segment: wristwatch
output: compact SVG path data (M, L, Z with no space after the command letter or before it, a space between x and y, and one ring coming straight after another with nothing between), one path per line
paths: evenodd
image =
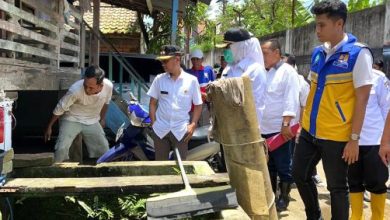
M354 141L358 141L360 139L360 135L355 133L353 133L350 135L350 139Z
M287 127L291 125L290 124L289 122L283 122L282 125L283 127Z

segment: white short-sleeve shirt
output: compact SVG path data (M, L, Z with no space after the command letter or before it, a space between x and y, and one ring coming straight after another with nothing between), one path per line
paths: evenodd
M71 86L66 94L61 98L53 112L53 114L58 116L63 114L63 119L70 121L79 122L83 124L90 125L99 122L100 118L100 113L104 104L109 104L112 96L113 84L107 79L103 79L103 87L102 91L97 94L93 95L88 95L86 94L83 86L84 80L80 80L76 82Z
M234 65L228 65L224 70L221 78L225 78L240 77L246 75L249 77L252 83L252 92L255 104L259 128L261 128L262 121L261 121L264 109L264 97L266 86L266 71L264 67L258 63L253 61L249 58L244 58L238 63Z
M373 69L374 78L373 82L373 86L371 87L370 94L366 109L366 112L361 132L361 136L359 141L359 145L379 145L382 135L386 118L390 108L390 96L389 81L385 75L385 74L380 71Z
M298 74L294 68L289 64L280 62L277 66L270 69L267 74L267 86L265 96L265 109L263 114L262 125L262 134L269 134L279 132L281 131L284 116L291 116L295 118L300 107L299 100L300 85L299 83Z
M172 79L169 73L163 73L156 76L147 94L151 97L158 100L158 105L156 113L156 120L153 125L154 132L161 138L165 136L171 131L178 141L180 141L187 131L187 127L190 118L189 113L193 104L201 106L202 102L199 83L196 77L182 70L179 76L176 80Z

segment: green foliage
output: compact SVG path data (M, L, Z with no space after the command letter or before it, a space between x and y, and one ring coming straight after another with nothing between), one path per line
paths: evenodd
M109 209L105 203L103 203L99 202L99 200L98 196L94 196L92 206L89 205L85 202L81 200L74 197L66 196L65 199L67 202L76 203L87 213L87 218L90 218L102 220L106 220L113 219L114 217L114 213Z
M143 198L139 199L134 195L130 195L123 198L118 198L118 203L120 204L122 212L125 217L129 217L132 219L139 219L146 218L146 199Z
M293 7L292 0L244 0L242 5L238 6L233 4L228 4L227 6L225 15L221 16L219 20L222 25L222 32L226 31L229 27L242 26L257 36L261 36L280 31L293 27L302 26L314 20L308 9L304 7L301 1L296 0L294 10ZM294 15L294 24L292 24L293 13Z
M214 48L216 32L216 22L208 18L208 14L207 13L208 9L208 5L203 3L199 2L195 5L190 5L192 4L187 5L185 15L183 19L184 23L186 29L192 29L195 34L194 39L193 37L194 44L192 48L196 47L201 49L203 52L207 52Z
M147 25L146 28L147 28L150 41L149 40L149 45L147 45L147 53L156 54L158 54L162 45L170 44L171 30L171 14L167 12L159 12L154 15L154 18L151 17L147 15L144 16L144 20L146 19L151 20L154 22L152 23Z
M357 11L372 7L379 5L384 3L384 0L349 0L348 3L348 11L351 12Z

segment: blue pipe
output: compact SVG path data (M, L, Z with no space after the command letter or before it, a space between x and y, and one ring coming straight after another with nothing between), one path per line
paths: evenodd
M172 19L171 36L171 43L172 45L176 45L177 26L178 16L178 11L179 1L177 0L172 0Z

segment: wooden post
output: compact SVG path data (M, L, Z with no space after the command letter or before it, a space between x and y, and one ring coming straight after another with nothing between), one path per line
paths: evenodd
M98 37L91 33L91 38L92 40L90 58L91 56L91 65L99 65L99 59L100 43ZM97 34L99 34L100 26L100 0L93 0L93 28Z
M386 3L386 11L385 16L384 33L384 45L389 45L390 47L390 0L387 0Z
M112 81L113 81L113 63L112 54L113 53L109 52L109 80Z
M60 0L58 2L58 9L60 17L60 19L58 25L59 29L58 30L57 36L58 44L56 48L57 58L57 67L59 70L60 66L60 58L61 50L60 46L62 41L63 41L64 35L63 37L62 32L65 30L64 27L65 22L64 17L64 2Z
M7 40L12 41L14 40L15 34L11 33L12 32L7 32ZM19 24L18 22L18 18L14 17L14 15L11 15L11 17L9 19L10 22L15 24ZM7 57L11 58L15 58L15 52L7 52ZM11 3L9 4L15 5L15 0L6 0L6 2Z
M58 28L56 32L50 32L49 36L55 40L58 41L58 45L49 45L49 51L57 55L57 58L53 60L54 59L50 59L50 65L59 69L60 61L60 55L61 35L61 30L63 30L64 21L63 18L63 1L51 1L50 5L49 6L50 10L56 12L56 10L62 19L55 20L57 19L53 18L50 19L52 19L58 24Z
M121 97L122 97L123 89L123 68L122 64L120 64L119 75L119 92Z
M384 67L384 71L389 77L390 71L390 0L387 0L386 3L385 21L384 28L383 48L383 55Z
M79 67L83 69L85 66L85 54L86 36L86 30L85 25L81 19L80 24L80 33L79 44L80 48L79 59L80 60ZM82 19L85 11L83 7L80 7L80 13Z

